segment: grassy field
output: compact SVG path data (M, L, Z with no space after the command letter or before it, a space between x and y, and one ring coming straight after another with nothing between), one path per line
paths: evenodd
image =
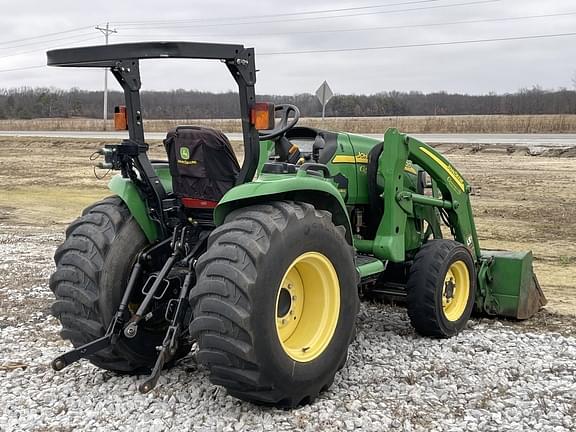
M490 116L416 116L394 117L356 117L344 118L332 117L324 120L317 118L303 118L299 124L333 130L347 131L355 133L381 133L389 127L396 127L406 133L576 133L576 115L522 115L516 116L492 115ZM86 131L103 130L103 120L74 118L70 119L0 120L0 130L67 130ZM192 119L181 119L177 120L146 120L144 124L147 132L164 132L178 125L185 124L203 125L217 128L227 132L239 132L241 127L239 120L233 119L198 120ZM107 126L107 130L112 130L113 126L111 120Z
M536 157L526 156L526 151L489 147L482 150L442 145L439 149L458 167L474 187L472 202L481 245L488 249L534 250L536 271L550 302L550 311L576 314L576 233L574 226L576 215L576 189L569 186L576 183L576 158ZM3 186L0 195L0 232L19 232L38 229L44 232L63 232L67 224L80 214L81 210L92 202L108 195L107 180L96 180L89 157L92 152L102 146L104 142L74 139L0 138L0 181ZM152 157L165 157L161 142L151 142Z

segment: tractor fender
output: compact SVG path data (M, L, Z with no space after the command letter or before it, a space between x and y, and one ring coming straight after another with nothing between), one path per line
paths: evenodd
M221 225L228 214L235 209L264 202L283 200L288 200L304 202L314 205L317 209L330 211L333 222L336 226L344 226L346 230L346 239L351 246L353 244L351 226L345 203L341 195L333 184L327 180L311 176L289 176L280 179L260 180L236 186L225 194L214 211L214 221L217 225Z
M148 240L152 243L158 239L158 232L156 224L150 219L146 203L139 193L137 188L131 180L118 175L112 177L108 185L109 190L121 198L128 208L130 212L144 233Z

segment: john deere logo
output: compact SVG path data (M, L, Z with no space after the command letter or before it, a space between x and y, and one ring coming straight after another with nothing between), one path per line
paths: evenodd
M185 147L181 147L180 150L180 155L182 159L187 160L190 158L190 153L189 148Z

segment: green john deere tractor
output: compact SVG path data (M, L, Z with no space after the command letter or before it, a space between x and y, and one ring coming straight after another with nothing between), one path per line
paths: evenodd
M296 126L300 115L297 106L256 103L254 86L256 79L254 50L240 45L158 42L62 49L48 52L49 66L109 68L124 90L126 107L116 110L117 125L128 130L128 139L101 149L101 167L121 171L108 184L113 196L91 206L67 228L66 239L55 254L57 268L49 283L56 297L52 311L62 324L62 337L71 341L75 349L56 358L51 365L58 371L83 357L102 368L123 373L149 373L139 390L146 393L155 386L162 370L189 353L196 343L197 360L209 368L211 382L225 387L231 395L251 402L290 407L310 402L333 382L336 372L345 364L359 306L359 293L404 298L412 325L422 335L440 338L452 337L464 328L472 312L522 319L532 316L546 302L532 269L531 252L486 251L480 249L469 198L471 187L449 161L431 147L394 129L387 130L381 140L350 134ZM225 135L210 128L183 125L169 132L165 142L168 161L151 161L147 155L140 99L140 60L152 58L188 58L222 60L238 83L245 158L241 168Z

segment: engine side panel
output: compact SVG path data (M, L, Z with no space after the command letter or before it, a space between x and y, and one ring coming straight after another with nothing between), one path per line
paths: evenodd
M334 181L338 184L338 189L347 205L354 205L358 203L358 175L354 155L354 149L347 134L339 133L337 139L337 148L331 160L326 163L331 173L334 177Z
M345 199L347 205L360 205L368 203L368 179L367 175L368 153L372 147L378 144L379 140L372 138L349 134L340 133L338 139L338 148L329 164L330 171L335 174L340 173L348 179L348 193Z

